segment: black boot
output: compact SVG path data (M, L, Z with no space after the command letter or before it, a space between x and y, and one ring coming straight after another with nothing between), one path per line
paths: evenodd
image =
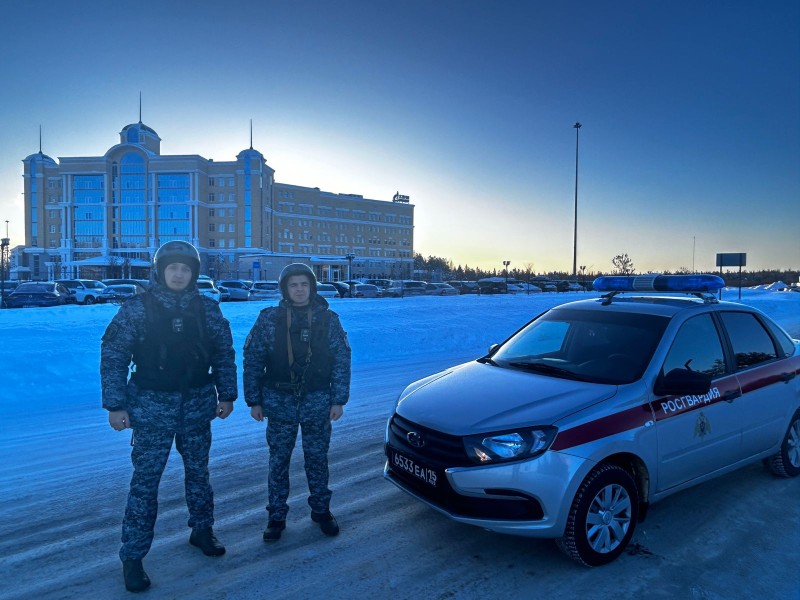
M263 535L263 540L266 542L272 542L277 541L280 539L282 531L286 528L285 520L280 520L270 519L268 522L267 527Z
M130 592L140 592L146 590L151 584L150 580L143 568L141 560L125 560L123 563L123 574L126 589Z
M220 556L226 553L225 547L218 541L211 528L194 528L190 536L189 543L201 549L206 556Z
M311 515L312 521L318 523L322 532L327 536L337 536L340 530L337 521L330 511L326 511L325 513L316 513L312 511Z

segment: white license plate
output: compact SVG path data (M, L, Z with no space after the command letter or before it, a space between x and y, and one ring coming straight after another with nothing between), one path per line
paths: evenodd
M419 463L410 458L391 449L390 454L391 463L394 468L409 474L435 488L437 484L437 471Z

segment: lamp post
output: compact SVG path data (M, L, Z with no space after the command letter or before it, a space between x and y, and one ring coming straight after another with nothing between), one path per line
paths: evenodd
M573 126L576 130L576 148L575 171L575 185L574 208L574 236L573 259L573 278L576 279L577 269L577 212L578 190L578 160L579 138L579 129L583 126L577 121Z
M509 261L504 259L503 263L505 270L505 278L506 286L508 283L508 266L512 263Z
M5 308L5 288L6 274L8 262L8 251L10 243L10 239L8 235L8 220L6 220L6 237L0 238L0 308Z
M579 267L581 271L581 284L585 289L585 271L586 267L584 264Z
M352 253L348 253L345 257L348 261L348 281L352 281L351 273L352 275L352 263L353 261L356 257L356 255Z

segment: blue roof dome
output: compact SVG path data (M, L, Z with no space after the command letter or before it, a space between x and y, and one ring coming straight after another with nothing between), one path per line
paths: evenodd
M37 160L43 162L52 163L50 164L56 165L55 160L49 156L44 154L40 150L38 153L32 154L26 157L25 161Z
M264 160L263 154L256 150L251 147L240 152L237 156L237 160L255 158L260 160Z
M158 134L151 128L140 121L140 122L127 125L123 128L122 132L126 132L131 128L136 128L137 131L144 131L152 134L158 136Z

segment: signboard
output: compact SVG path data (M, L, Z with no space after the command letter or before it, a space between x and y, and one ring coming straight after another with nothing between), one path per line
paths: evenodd
M408 195L402 195L398 192L393 196L393 201L396 202L409 203L410 199Z
M716 258L716 267L740 267L746 266L746 253L717 253Z

